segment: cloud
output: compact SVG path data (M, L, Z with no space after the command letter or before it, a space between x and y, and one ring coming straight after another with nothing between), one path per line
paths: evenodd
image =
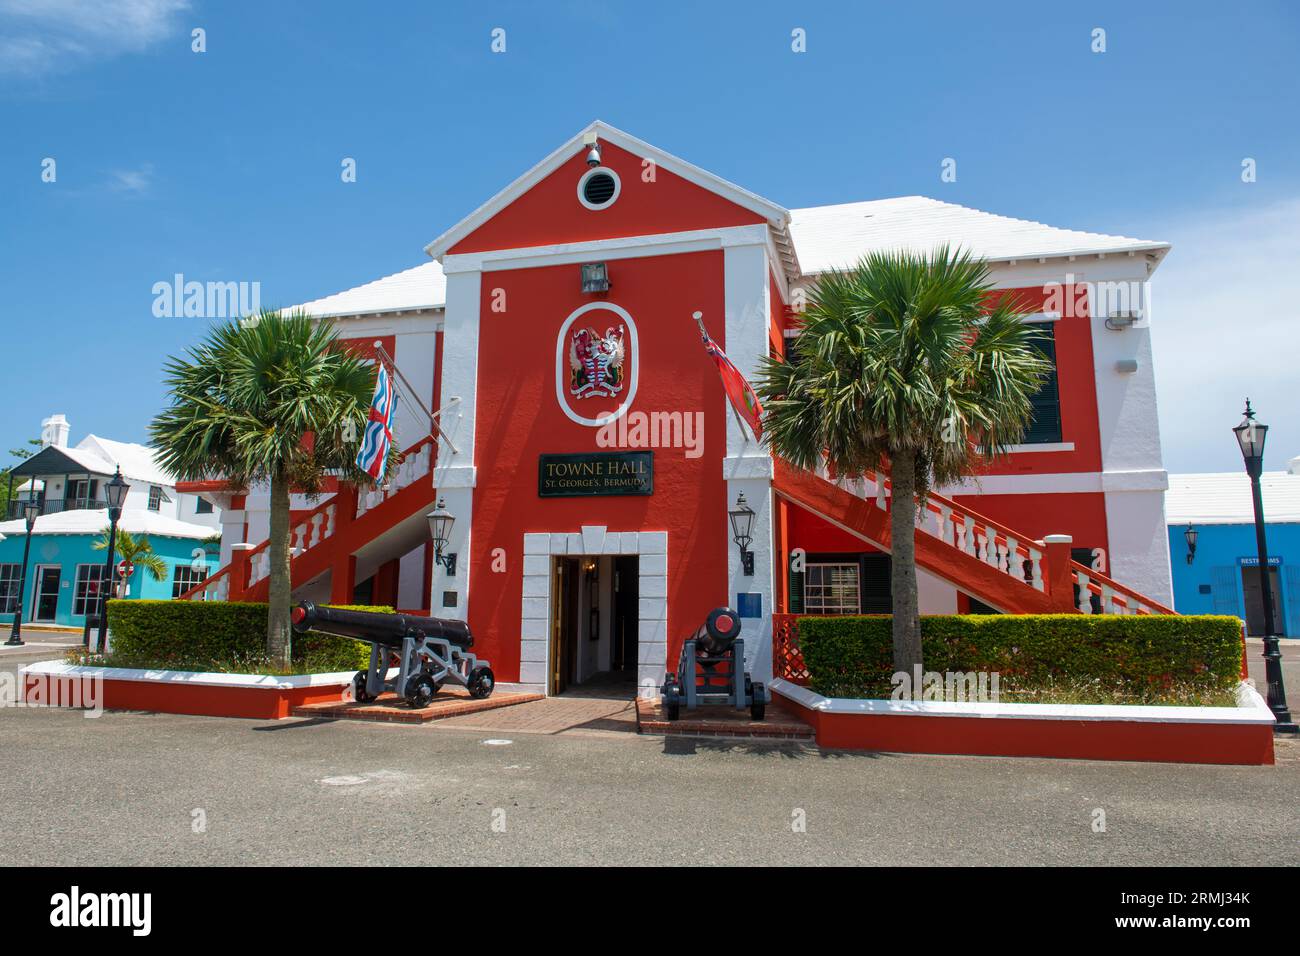
M179 14L191 8L189 0L98 0L90 4L82 0L0 0L0 73L34 76L72 67L91 60L141 51L172 34L177 25Z
M137 169L115 170L111 172L110 177L109 188L115 192L133 195L143 195L149 191L153 180L153 167L151 163L146 163Z
M1152 335L1164 458L1170 472L1235 471L1243 467L1230 428L1240 420L1244 399L1249 395L1262 420L1271 426L1266 449L1266 469L1278 470L1300 452L1300 404L1295 397L1297 363L1300 357L1300 221L1300 197L1270 203L1207 211L1163 227L1174 248L1152 279Z

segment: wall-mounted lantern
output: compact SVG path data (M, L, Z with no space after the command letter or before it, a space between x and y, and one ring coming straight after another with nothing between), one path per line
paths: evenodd
M1184 533L1187 548L1186 561L1190 566L1194 561L1197 545L1198 535L1198 531L1189 523Z
M755 513L748 505L742 491L738 497L735 508L729 511L734 540L740 550L743 574L749 576L754 575L754 555L748 548L752 542L752 532Z
M445 566L448 577L455 576L456 571L457 555L453 553L445 553L455 517L446 510L444 500L440 497L437 502L435 510L426 516L435 550L434 561Z

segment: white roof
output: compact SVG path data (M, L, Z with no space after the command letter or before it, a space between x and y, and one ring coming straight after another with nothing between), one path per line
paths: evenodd
M175 485L175 478L157 466L154 449L135 443L125 443L89 434L78 443L77 450L95 454L121 468L124 477L154 484L170 486Z
M1203 524L1251 524L1254 520L1250 481L1244 470L1240 472L1170 475L1165 501L1166 519L1168 525ZM1300 475L1288 472L1266 472L1260 477L1266 520L1270 523L1300 522Z
M216 528L185 522L148 510L124 509L118 525L134 535L144 534L153 537L164 537L205 539L215 535ZM108 509L65 511L39 516L34 525L34 534L99 534L109 526ZM21 518L0 523L0 535L25 535L25 522Z
M995 261L1081 254L1114 253L1151 250L1162 254L1170 248L1168 243L1057 228L1037 222L1011 218L921 196L912 196L791 210L790 229L803 273L808 275L850 266L870 252L903 249L925 252L945 242L965 250L977 257Z
M320 318L442 308L445 303L446 281L441 264L436 261L432 261L341 292L293 307Z
M168 486L175 485L174 478L156 464L153 449L143 445L116 441L88 434L75 446L50 446L91 473L112 475L119 465L124 477L147 483Z

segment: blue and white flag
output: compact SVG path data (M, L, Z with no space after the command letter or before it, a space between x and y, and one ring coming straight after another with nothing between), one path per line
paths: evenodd
M368 474L377 482L381 480L392 439L391 426L393 412L396 404L396 397L387 368L381 361L377 370L376 386L369 412L369 416L356 461L357 467Z

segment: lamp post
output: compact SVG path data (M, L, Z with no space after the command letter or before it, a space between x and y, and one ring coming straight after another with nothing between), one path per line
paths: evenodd
M10 636L5 646L21 646L25 644L21 637L21 619L23 615L26 571L28 566L31 539L35 523L42 505L35 496L35 489L33 484L28 500L23 503L22 508L25 521L26 533L22 566L19 579L19 587Z
M435 549L434 559L436 563L443 564L449 577L455 576L456 571L457 555L453 553L449 554L445 553L445 549L449 541L450 532L455 520L454 516L446 510L444 500L440 497L437 502L435 510L426 515Z
M107 602L114 592L116 529L130 485L122 478L119 466L113 478L105 484L104 489L110 523L108 549L102 584L103 595L100 602L99 629L94 650L98 652L104 648L104 637L107 626ZM89 617L87 618L87 638L88 634Z
M1234 430L1251 482L1261 592L1264 614L1264 656L1266 668L1267 702L1276 719L1275 732L1295 734L1298 729L1290 714L1286 700L1279 645L1276 631L1260 477L1262 473L1264 448L1268 426L1256 421L1248 398L1243 420Z
M743 492L738 497L735 508L728 512L733 532L733 538L739 549L742 563L742 573L747 576L752 576L754 572L754 555L748 548L752 542L752 529L755 513L748 505Z

